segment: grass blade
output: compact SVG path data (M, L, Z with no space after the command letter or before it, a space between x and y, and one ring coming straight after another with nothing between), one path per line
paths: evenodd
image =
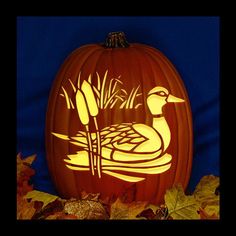
M128 97L127 102L125 108L128 109L129 108L129 104L132 97L133 91L134 93L134 88L133 88L130 93Z
M141 103L140 103L136 105L135 108L136 109L143 104Z
M111 95L113 96L110 96L105 105L104 108L105 109L109 104L115 96L119 91L118 89L116 92Z
M132 95L132 97L130 101L129 108L133 108L134 104L134 101L136 97L138 90L140 86L140 84L136 89Z
M70 79L69 80L69 81L71 85L74 92L76 92L76 89L74 85Z
M101 82L100 77L98 73L99 72L96 72L97 76L97 88L99 92L101 88Z
M105 92L105 88L107 76L108 70L106 70L102 83L101 92L100 104L100 108L104 108L104 102Z
M110 98L111 94L112 90L111 92L112 88L112 83L114 79L111 79L109 83L108 92L108 98Z
M67 108L70 109L70 103L68 95L66 91L62 85L62 89L64 93L66 100Z
M81 78L81 72L79 72L77 83L77 88L80 89L80 88L81 80L80 82Z
M113 102L110 107L111 110L117 102L118 100L118 98L116 98Z
M120 105L120 109L123 109L127 101L128 100L124 100L124 102Z

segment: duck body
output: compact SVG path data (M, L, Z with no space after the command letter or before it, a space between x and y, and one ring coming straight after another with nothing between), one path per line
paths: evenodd
M87 132L83 131L79 131L76 136L70 137L69 136L56 133L51 133L55 136L65 140L69 140L69 142L82 148L83 149L75 154L66 155L70 159L63 159L67 163L66 166L70 169L80 171L89 171L91 163L95 164L93 168L103 171L102 173L130 182L138 182L145 179L144 177L140 177L139 174L158 174L167 171L171 166L172 156L166 152L171 139L171 135L169 127L162 113L162 107L169 102L181 102L185 101L170 94L169 94L168 90L162 87L155 87L148 93L147 104L153 117L152 127L141 123L129 123L113 124L100 130L95 133L90 133L87 127ZM139 176L134 176L135 172ZM98 178L101 178L100 173Z
M122 123L109 126L104 128L100 131L101 143L101 156L106 159L117 161L128 162L133 161L137 161L154 158L160 155L163 151L164 146L163 144L163 140L161 136L154 127L149 126L141 123ZM70 138L70 142L87 150L87 142L86 133L82 131L79 131L76 136ZM96 152L96 143L97 141L95 133L91 133L91 137L93 144L93 148L95 154Z

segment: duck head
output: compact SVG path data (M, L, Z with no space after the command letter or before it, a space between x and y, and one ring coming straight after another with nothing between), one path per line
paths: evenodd
M162 114L162 108L165 104L174 102L175 103L185 102L184 101L184 100L180 98L174 96L170 94L168 90L166 88L159 86L157 86L149 91L147 99L147 104L149 108L152 115L158 115Z

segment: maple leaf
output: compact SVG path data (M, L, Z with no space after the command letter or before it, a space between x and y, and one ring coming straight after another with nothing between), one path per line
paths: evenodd
M156 215L152 209L150 208L148 208L144 210L139 214L136 216L139 218L153 220L151 219L155 219Z
M219 193L216 191L219 187L219 177L217 177L212 175L208 175L203 177L202 178L196 187L194 192L193 194L196 200L200 203L201 207L205 211L207 215L216 215L219 219L220 204L219 206L220 197Z
M88 200L80 200L72 199L67 201L66 202L64 208L64 212L71 215L75 215L78 219L106 219L109 217L108 216L105 209L101 203L96 201Z
M58 196L54 195L39 191L35 190L28 192L24 197L24 198L29 199L31 199L31 201L38 201L43 202L42 210L45 206L46 206L51 202L55 201L58 197L59 198Z
M110 215L110 219L118 219L116 220L123 219L138 219L137 217L145 208L147 204L147 202L141 202L123 203L118 197L117 200L113 203L111 204Z
M19 195L17 195L17 219L20 220L27 220L32 219L32 218L34 215L36 211L36 209L34 207L34 203L32 202L29 203L28 201Z
M33 189L32 185L29 184L30 177L35 174L35 171L31 168L31 164L32 164L36 157L36 155L32 155L24 159L23 160L20 152L17 156L17 194L21 195L25 195L25 194Z
M54 218L55 220L58 216L59 217L56 213L63 212L64 208L64 207L66 200L65 200L58 198L57 199L47 204L43 209L41 207L40 211L37 211L34 216L33 219L47 219L50 215L52 216L51 218L53 219L53 215L55 215ZM40 202L40 203L44 204L41 202Z
M186 196L184 193L182 186L178 185L176 186L175 186L171 189L167 190L165 196L164 196L166 207L167 205L168 210L168 214L174 219L199 219L200 217L198 213L199 207L200 205L193 196Z
M208 214L204 209L200 208L199 210L200 218L206 220L214 220L219 219L219 216L214 213L211 215Z

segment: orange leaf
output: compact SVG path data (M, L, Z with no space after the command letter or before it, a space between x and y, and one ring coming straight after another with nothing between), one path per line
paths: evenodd
M36 157L36 155L32 155L24 159L23 160L20 152L17 156L17 193L20 195L25 195L25 194L33 189L31 185L29 185L29 181L31 176L35 174L35 171L31 168L31 164L32 164Z
M123 203L118 197L117 200L112 204L111 205L110 215L110 219L138 219L137 217L145 208L147 204L147 202L141 202Z
M29 203L27 200L22 198L21 196L17 195L17 217L18 221L19 219L21 220L32 219L32 218L34 215L36 211L36 209L34 207L34 203L32 202Z
M211 215L210 215L202 208L199 209L200 218L206 220L212 220L219 219L219 215L218 217L215 213Z

